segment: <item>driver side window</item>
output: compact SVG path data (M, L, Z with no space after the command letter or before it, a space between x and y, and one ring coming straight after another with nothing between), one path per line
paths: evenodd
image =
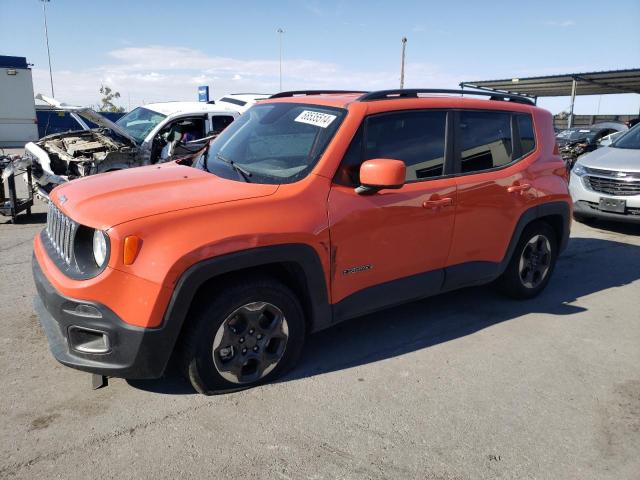
M367 118L356 133L342 161L334 180L338 184L349 186L359 186L359 169L362 162L369 159L382 158L401 160L406 164L406 182L421 181L439 177L444 174L445 153L446 111L440 110L410 110L373 115Z

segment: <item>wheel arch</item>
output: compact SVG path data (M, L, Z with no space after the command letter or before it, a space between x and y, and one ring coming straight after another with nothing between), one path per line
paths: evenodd
M250 273L272 276L290 288L299 298L305 313L308 331L313 333L332 324L332 313L328 298L328 291L323 267L318 255L312 247L304 244L284 244L280 245L253 248L204 260L193 265L182 274L175 287L163 320L163 325L172 330L175 343L180 336L191 309L205 299L206 293L220 285L228 278Z
M522 214L517 223L513 233L506 253L500 265L499 274L503 273L509 263L524 229L530 224L535 221L545 221L551 226L556 234L558 242L558 253L563 252L568 244L570 231L571 213L571 207L567 202L561 201L555 201L538 205L530 208Z

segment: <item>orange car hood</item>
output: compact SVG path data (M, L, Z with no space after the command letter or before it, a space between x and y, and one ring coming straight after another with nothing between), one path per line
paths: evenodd
M107 173L78 179L63 185L53 190L50 197L63 212L79 223L95 228L104 229L138 218L189 208L271 195L277 191L278 185L253 184L223 179L207 172L173 163L149 166Z

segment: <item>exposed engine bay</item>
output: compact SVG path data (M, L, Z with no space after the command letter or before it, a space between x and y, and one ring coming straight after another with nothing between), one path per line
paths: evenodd
M126 140L115 139L108 129L85 130L52 135L42 138L39 142L26 145L26 155L32 157L34 177L38 186L48 194L52 188L59 184L79 177L137 166L142 164L138 157L139 149Z

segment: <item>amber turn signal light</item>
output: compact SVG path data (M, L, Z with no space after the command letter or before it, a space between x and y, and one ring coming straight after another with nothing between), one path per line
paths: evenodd
M142 241L139 237L131 235L133 236L127 236L124 240L124 252L123 261L125 265L129 265L133 264L139 252Z

